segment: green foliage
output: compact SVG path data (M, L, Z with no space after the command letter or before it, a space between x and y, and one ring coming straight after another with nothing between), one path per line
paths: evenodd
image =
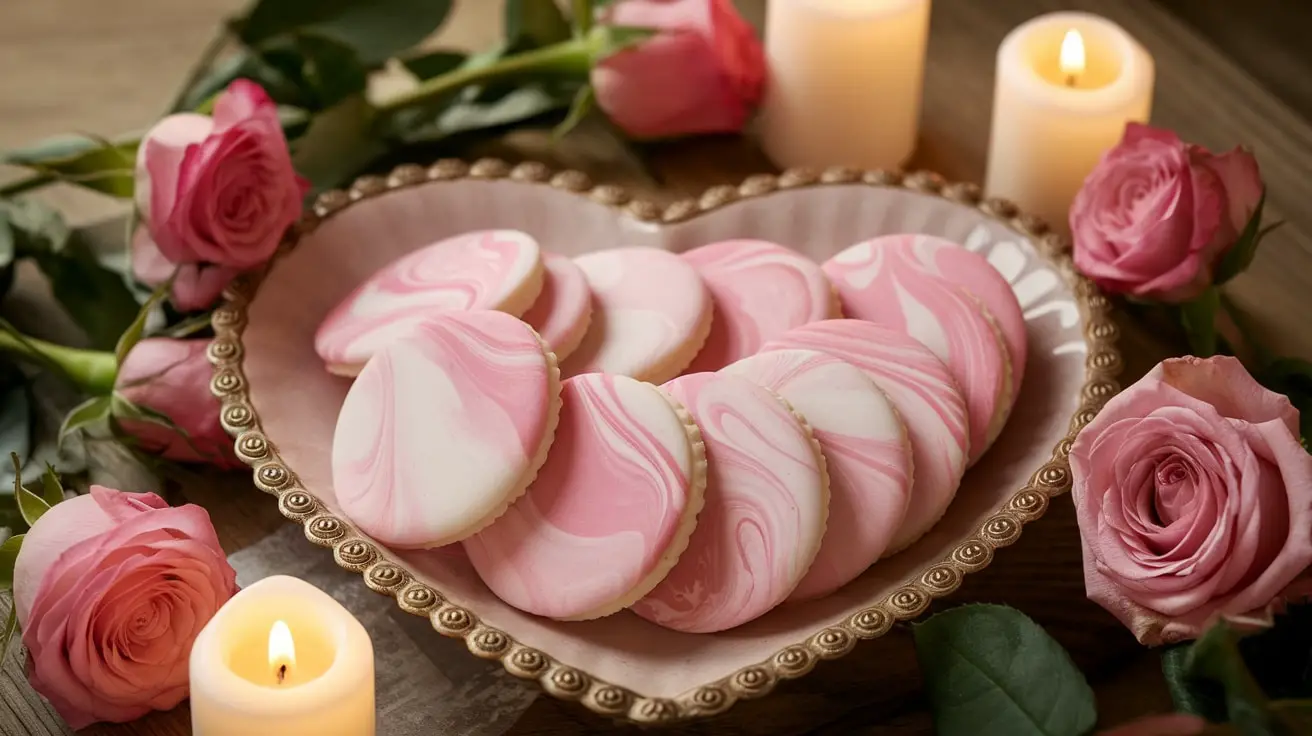
M0 590L12 590L14 567L18 553L25 536L20 534L8 537L0 546Z
M121 366L132 348L139 343L144 334L146 323L153 309L167 298L172 288L173 277L158 286L137 311L133 319L121 333L115 345L114 351L116 364Z
M1298 358L1279 358L1272 361L1255 377L1269 389L1288 396L1291 402L1300 411L1300 433L1305 441L1312 437L1312 362Z
M1217 285L1224 284L1247 269L1254 258L1259 244L1263 237L1280 225L1280 222L1265 229L1261 228L1261 223L1266 197L1264 190L1251 217L1236 242L1223 256L1217 266L1214 276L1214 281Z
M132 198L134 189L134 174L137 140L116 143L85 135L67 135L44 140L32 146L8 152L0 157L0 162L22 167L61 180L120 198Z
M0 451L8 451L18 458L20 468L25 464L32 447L32 413L27 387L23 384L21 375L15 371L12 381L6 381L6 385L0 390ZM13 482L15 476L7 469L0 476L0 483L4 483L3 490L7 490Z
M367 68L353 48L329 36L308 32L299 32L266 44L259 54L263 64L264 76L275 76L279 81L278 86L290 85L295 93L284 95L296 106L315 111L322 111L348 98L363 92L367 83Z
M77 406L68 413L62 423L58 435L58 444L62 448L70 437L77 432L106 426L110 417L111 401L110 396L102 395L90 398Z
M579 125L595 108L596 104L595 92L591 85L586 85L579 90L572 102L567 117L553 130L553 136L558 139L566 135Z
M78 232L70 230L59 213L50 207L28 200L0 201L0 228L7 229L17 258L32 258L49 280L55 297L74 320L87 334L94 348L107 349L113 346L122 332L132 321L138 310L138 303L122 276L101 263Z
M1015 609L992 605L967 605L938 614L913 628L917 654L925 680L925 689L934 715L936 732L942 736L1077 736L1089 732L1096 723L1094 693L1062 647L1029 618Z
M504 18L505 35L510 44L530 48L536 48L568 40L572 34L570 25L554 0L506 0Z
M1225 721L1226 709L1223 690L1215 683L1195 678L1191 676L1186 665L1190 650L1190 644L1182 644L1165 649L1162 654L1162 665L1163 675L1176 708L1180 712L1197 715L1213 722Z
M1182 323L1193 355L1204 358L1216 355L1218 344L1216 325L1216 318L1221 305L1221 294L1217 287L1211 286L1195 299L1180 305Z
M255 47L280 37L296 33L310 33L330 38L354 50L363 63L372 67L417 44L438 28L446 18L452 6L451 0L257 0L248 13L233 24L239 38L248 46Z
M428 79L450 72L464 65L471 56L462 52L446 50L436 50L415 56L403 58L402 62L405 68L421 80Z
M50 509L50 505L40 496L30 491L23 486L21 479L21 472L22 464L17 454L10 453L15 478L13 487L16 503L23 520L30 528L44 513Z

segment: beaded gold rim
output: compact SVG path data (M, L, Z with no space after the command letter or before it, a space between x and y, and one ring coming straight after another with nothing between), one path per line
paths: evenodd
M239 277L225 291L225 303L213 313L214 339L207 353L215 369L210 389L221 399L221 423L234 439L237 456L253 468L256 487L277 497L281 514L302 525L309 541L332 550L338 566L360 573L369 589L393 597L406 612L427 617L440 634L463 639L473 656L499 661L510 674L535 681L554 697L579 701L596 713L644 724L669 723L723 713L739 700L764 696L780 681L804 676L821 660L838 658L850 652L858 641L883 636L896 622L920 616L933 601L957 590L964 575L987 567L997 549L1016 542L1024 525L1043 516L1052 497L1069 491L1071 478L1067 457L1075 435L1120 388L1116 379L1122 366L1111 302L1074 269L1069 239L1006 200L985 198L974 184L948 183L933 173L833 168L820 171L793 169L779 175L753 175L737 186L713 186L700 197L663 206L633 198L615 185L595 185L579 171L556 172L537 162L514 165L485 158L472 164L444 159L431 166L402 165L385 177L361 177L348 189L325 192L289 232L278 254L283 254L320 223L353 204L398 189L434 181L505 179L572 192L645 223L676 223L707 213L727 204L777 191L835 184L856 184L913 190L975 208L1030 240L1064 277L1079 305L1088 352L1080 406L1071 418L1067 435L1055 445L1049 461L944 559L926 566L879 602L831 624L765 660L671 698L648 697L590 675L481 622L475 613L448 601L440 591L416 580L399 564L386 558L349 523L334 516L302 485L263 432L242 371L242 334L248 306L269 267Z

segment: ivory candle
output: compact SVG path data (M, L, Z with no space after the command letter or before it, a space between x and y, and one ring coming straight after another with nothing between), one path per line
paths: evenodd
M763 149L777 165L818 167L841 165L869 168L897 168L904 164L914 150L919 127L925 54L931 6L930 0L771 0L766 8L765 47L770 76L760 120L760 135Z
M192 727L194 736L246 736L260 732L280 736L372 736L375 732L374 663L372 643L362 625L334 599L308 583L292 577L276 576L263 579L236 594L219 610L194 641L189 663Z
M998 50L993 115L985 190L991 195L1011 199L1027 212L1041 216L1053 226L1066 230L1070 205L1083 182L1104 152L1119 142L1128 121L1146 122L1150 115L1154 81L1154 60L1131 35L1110 21L1087 13L1064 12L1040 16L1016 28L1006 37Z

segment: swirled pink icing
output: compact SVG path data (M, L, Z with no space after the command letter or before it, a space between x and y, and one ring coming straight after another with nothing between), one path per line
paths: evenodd
M558 360L563 360L577 348L587 330L590 321L592 306L591 292L582 271L570 258L545 251L542 255L545 272L545 280L541 293L528 311L523 314L522 319L535 329L556 355Z
M691 361L706 337L712 315L709 293L694 268L678 256L662 249L647 247L626 247L594 252L576 258L575 263L582 269L593 295L593 318L580 346L561 366L562 374L568 376L594 372L607 372L659 383L679 374Z
M946 364L967 402L970 424L970 452L967 462L974 462L987 450L1005 422L1011 403L1008 353L996 326L980 302L952 283L925 271L908 249L880 247L875 240L853 245L825 262L822 268L836 286L845 316L869 321L915 337Z
M486 230L459 235L428 245L388 264L365 280L329 313L315 333L315 349L331 371L352 376L376 351L432 314L454 311L493 309L519 316L534 302L543 285L543 270L539 243L525 233L511 230Z
M912 457L906 431L890 401L863 371L838 357L812 350L789 349L762 352L727 366L722 372L743 376L778 393L809 422L825 459L830 483L830 511L826 533L816 560L788 599L801 600L825 596L857 577L887 550L903 520L909 503L912 477Z
M713 371L757 352L765 341L779 336L793 327L815 321L839 316L834 291L818 264L788 248L768 241L743 239L711 243L683 253L682 257L696 267L711 294L715 312L709 337L687 372Z
M960 287L977 298L994 318L1003 336L1008 352L1012 382L1012 399L1019 395L1027 360L1028 338L1023 312L1015 293L1006 278L993 267L985 257L949 240L933 236L916 234L885 236L869 241L879 247L909 250L915 259L927 272L940 277Z
M685 632L706 633L730 629L760 616L787 598L810 566L820 546L828 513L828 491L822 456L818 454L810 431L778 396L742 377L722 374L701 373L683 375L664 386L688 410L699 427L706 447L708 474L705 504L686 551L663 581L631 608L637 615L665 627Z
M461 540L491 523L533 478L551 441L559 408L559 385L554 363L531 328L509 315L494 310L437 314L377 352L350 387L339 414L332 447L334 493L344 512L361 530L385 544L403 548L434 547Z
M560 422L548 458L524 496L491 526L463 543L469 559L485 583L506 602L522 610L551 618L570 620L593 618L613 613L648 592L673 565L692 531L704 488L704 455L671 400L657 387L625 377L599 373L576 376L563 382Z
M964 398L947 367L921 343L902 333L860 319L825 320L793 329L780 339L767 343L764 350L805 349L824 352L859 367L888 397L906 427L912 450L913 479L911 494L905 517L885 556L901 550L919 538L941 518L954 497L964 473L969 440L968 414Z

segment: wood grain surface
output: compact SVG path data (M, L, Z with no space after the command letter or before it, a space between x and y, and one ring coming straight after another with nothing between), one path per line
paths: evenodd
M1302 298L1312 291L1312 136L1305 86L1297 81L1312 78L1312 62L1300 43L1278 46L1290 58L1272 65L1241 14L1215 15L1219 2L1161 0L1189 19L1187 23L1161 5L1137 0L1085 0L1080 8L1115 19L1140 39L1156 58L1158 73L1154 123L1177 129L1184 138L1221 150L1243 142L1257 152L1269 190L1268 216L1288 223L1265 243L1252 269L1229 289L1265 340L1283 352L1312 358L1312 330L1307 330ZM0 149L68 129L107 134L144 128L162 111L195 55L224 16L239 10L242 0L10 0L0 10ZM1077 530L1070 501L1059 497L1046 515L983 572L971 576L948 604L979 600L1006 603L1027 612L1062 642L1095 684L1104 724L1169 708L1154 655L1141 649L1111 617L1084 598ZM717 719L678 731L705 734L907 734L931 732L908 631L902 627L758 701L745 702ZM1064 0L935 0L928 62L921 144L912 164L961 180L983 180L996 46L1008 30L1034 15L1070 7ZM705 139L655 146L646 153L659 183L643 175L623 151L604 139L582 132L554 148L542 133L521 131L466 151L466 155L494 154L513 159L532 158L587 171L598 181L617 182L663 202L696 195L707 186L736 181L772 167L750 143L737 138ZM181 498L209 508L227 550L242 549L285 523L268 497L255 490L244 476L210 475L177 488ZM62 724L28 687L13 660L0 673L0 734L64 734ZM627 733L575 705L541 696L511 731L512 735ZM498 37L500 2L464 1L434 43L479 49ZM1127 384L1176 348L1123 320ZM87 732L102 735L188 734L186 706L127 725L94 727ZM41 194L84 222L115 213L112 202L60 189ZM760 23L764 1L739 1L749 18ZM1261 0L1271 15L1290 2ZM305 554L325 554L307 544Z

